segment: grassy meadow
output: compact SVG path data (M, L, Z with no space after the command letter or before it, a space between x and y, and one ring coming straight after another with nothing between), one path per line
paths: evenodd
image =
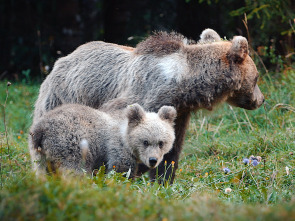
M233 108L226 104L222 105L211 112L201 110L193 114L189 128L187 132L185 143L174 185L159 185L155 183L150 183L147 174L133 181L125 178L121 174L111 173L104 175L103 167L96 177L63 177L55 176L44 179L37 179L32 172L27 140L34 103L37 97L39 85L14 83L9 88L9 95L6 103L5 116L8 135L7 140L3 121L5 108L1 105L1 135L0 139L1 157L0 220L159 220L163 221L178 220L295 220L295 83L295 73L293 69L284 73L266 74L260 78L259 85L266 98L265 104L257 110L249 111L237 108ZM248 158L252 155L261 157L261 161L256 166L252 166L253 160L246 166L243 162L243 158ZM6 98L6 81L0 82L0 101L3 106ZM231 171L225 174L224 168L228 168Z

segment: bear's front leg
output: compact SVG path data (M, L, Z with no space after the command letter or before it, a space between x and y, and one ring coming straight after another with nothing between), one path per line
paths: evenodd
M175 134L176 138L171 151L165 155L164 156L163 160L159 165L157 168L151 170L150 173L150 178L151 180L155 180L157 175L157 173L160 180L161 183L163 180L169 181L172 185L175 177L175 173L178 167L178 163L180 154L182 150L182 146L184 141L185 135L186 130L188 126L190 118L190 114L191 113L187 112L178 115L176 120L175 123Z

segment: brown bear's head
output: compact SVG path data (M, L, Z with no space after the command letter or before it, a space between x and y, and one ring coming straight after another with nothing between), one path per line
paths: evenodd
M261 106L264 101L264 97L259 88L257 84L258 76L258 72L256 67L253 61L249 55L248 43L247 39L241 36L235 36L231 42L227 41L221 41L220 37L214 30L210 29L205 29L201 35L201 40L198 42L201 44L211 44L212 48L222 48L218 52L224 65L223 67L231 74L231 78L235 81L233 89L227 97L226 101L231 105L251 110L255 109Z
M128 125L127 129L126 140L134 155L138 161L143 163L150 168L156 168L162 160L164 155L172 149L173 143L175 139L174 130L174 120L176 117L176 111L173 107L169 106L165 106L161 107L158 113L151 113L145 112L141 106L137 104L134 104L127 107L127 111Z
M256 67L253 61L249 55L248 44L246 38L240 36L236 36L232 41L232 45L230 50L228 54L228 59L233 63L238 66L241 72L241 78L242 76L241 84L240 88L232 93L227 100L228 103L235 106L251 110L255 109L261 106L264 101L264 97L259 88L257 84L258 76L258 72Z

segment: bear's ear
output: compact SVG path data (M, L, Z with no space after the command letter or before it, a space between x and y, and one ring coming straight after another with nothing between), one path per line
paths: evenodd
M245 59L249 52L248 46L248 42L246 38L241 36L235 36L232 41L232 45L230 50L229 52L229 56L234 62L239 63L240 63Z
M177 113L174 107L170 106L163 106L163 108L162 106L158 112L159 117L163 120L166 121L167 121L171 124L174 124L174 121L177 115Z
M200 38L199 44L200 43L208 43L221 41L221 39L217 32L212 29L206 29L201 33Z
M145 112L144 110L139 104L135 103L136 104L129 105L127 108L128 125L134 127L141 123L144 120L145 116Z

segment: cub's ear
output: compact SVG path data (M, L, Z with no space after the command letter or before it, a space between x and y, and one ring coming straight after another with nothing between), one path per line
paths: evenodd
M249 52L248 46L248 42L246 38L241 36L235 36L232 41L232 45L230 50L229 52L229 56L234 62L239 63L240 63L245 59Z
M221 39L217 32L212 29L206 29L201 33L200 38L201 38L199 42L200 43L209 43L214 42L221 41Z
M137 103L130 105L127 107L127 111L128 125L134 127L141 123L144 119L145 117L145 113L144 109L138 104Z
M174 121L177 115L177 113L174 107L170 106L163 106L163 108L162 106L158 112L159 117L163 120L166 121L167 121L171 124L174 124Z

